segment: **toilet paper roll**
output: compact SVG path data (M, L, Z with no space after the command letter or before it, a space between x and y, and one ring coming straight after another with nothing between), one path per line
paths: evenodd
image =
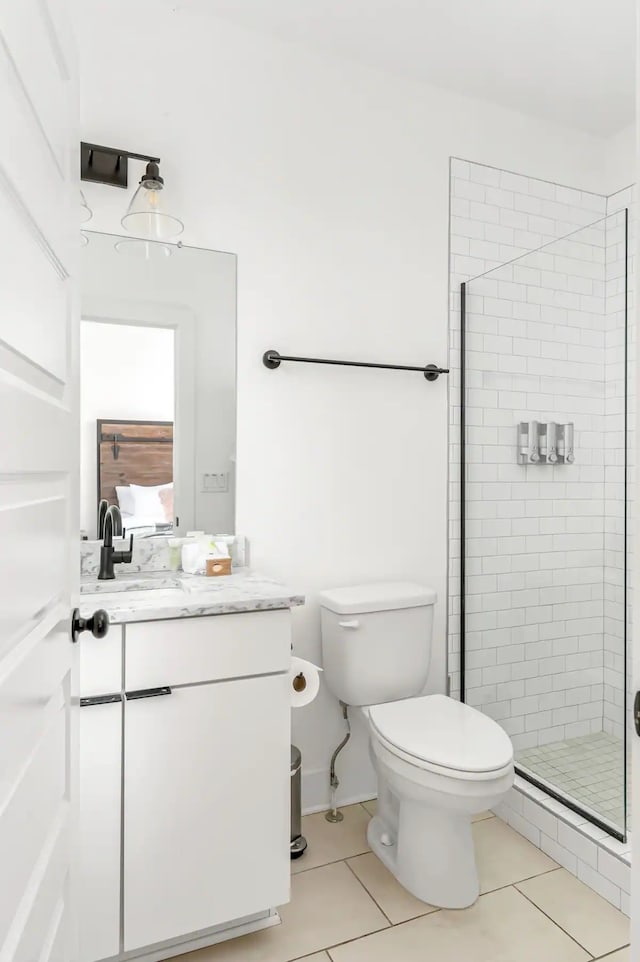
M297 708L305 706L314 700L318 693L320 684L320 673L323 669L306 660L296 657L292 657L289 673L289 681L292 707Z

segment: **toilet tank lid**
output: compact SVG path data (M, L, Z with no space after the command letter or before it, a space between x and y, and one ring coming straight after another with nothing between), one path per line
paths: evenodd
M320 593L319 602L321 606L339 614L351 614L427 606L435 604L437 597L435 590L414 583L404 582L381 582L327 590Z

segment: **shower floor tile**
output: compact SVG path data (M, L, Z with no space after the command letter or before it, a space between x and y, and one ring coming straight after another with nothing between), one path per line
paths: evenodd
M597 733L523 750L516 753L517 764L527 773L547 783L557 791L569 797L582 806L619 828L624 825L624 746L622 740L605 733Z

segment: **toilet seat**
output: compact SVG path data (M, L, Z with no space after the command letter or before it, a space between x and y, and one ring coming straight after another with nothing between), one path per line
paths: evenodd
M367 712L373 732L388 751L415 767L460 779L482 780L498 777L509 772L513 766L513 748L510 738L495 721L473 708L443 695L430 695L371 706Z

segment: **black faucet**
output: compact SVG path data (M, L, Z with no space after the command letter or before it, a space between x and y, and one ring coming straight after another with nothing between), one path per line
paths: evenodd
M130 537L129 549L125 551L116 551L113 547L114 528L117 521L113 505L107 512L104 521L104 538L100 553L100 566L98 580L111 580L115 579L114 564L121 563L131 563L133 551L133 533ZM117 514L121 515L118 509Z
M124 532L122 516L120 508L116 505L110 505L107 510L106 515L111 515L113 524L112 531L113 537L119 537L124 536Z
M97 536L98 540L102 540L104 533L104 523L109 504L107 500L103 498L99 501L98 510Z
M121 512L119 506L115 505L110 505L106 499L101 499L98 508L98 540L102 540L104 536L105 521L108 513L111 513L113 517L113 536L118 537L123 536L123 524Z

